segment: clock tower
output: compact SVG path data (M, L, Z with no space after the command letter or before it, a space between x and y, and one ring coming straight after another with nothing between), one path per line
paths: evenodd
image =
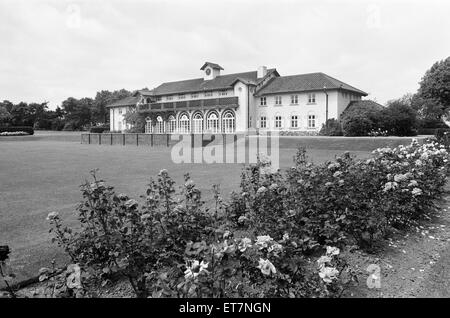
M224 69L219 65L215 63L207 62L205 62L203 66L202 66L200 70L204 71L204 80L211 80L218 76L220 76L220 71Z

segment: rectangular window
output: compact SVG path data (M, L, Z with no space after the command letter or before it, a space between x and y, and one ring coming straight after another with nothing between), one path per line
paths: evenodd
M213 93L211 92L205 92L204 95L205 97L209 97L213 96Z
M118 113L121 114L122 114L122 108L119 108Z
M185 95L183 94L179 94L178 97L178 99L185 99Z
M281 128L282 126L282 117L280 116L276 116L275 119L275 128Z
M260 100L260 105L262 106L266 106L267 102L266 104L266 97L261 97Z
M311 103L316 103L316 98L314 93L312 93L308 95L308 103L313 104Z
M191 94L191 98L198 98L198 94L194 93L196 94Z
M298 117L297 115L293 115L292 117L291 115L291 128L298 128Z
M158 102L162 100L163 99L159 96L157 97L156 98L157 103Z
M308 115L308 128L315 128L316 126L316 116L314 115Z
M298 95L291 95L291 104L296 105L298 104Z
M260 128L267 128L267 120L266 116L261 116L260 121Z
M220 94L220 96L225 96L229 93L226 91L221 91Z
M276 96L275 99L275 105L281 105L282 103L282 96Z
M173 96L168 96L167 95L166 100L172 100L173 98Z

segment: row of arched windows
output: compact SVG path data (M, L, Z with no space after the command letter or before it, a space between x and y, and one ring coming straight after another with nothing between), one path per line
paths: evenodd
M210 112L207 116L205 121L204 116L201 112L196 112L192 117L192 122L188 113L184 112L178 115L178 122L175 116L171 115L169 116L167 121L164 121L161 116L157 116L156 121L152 121L151 118L146 118L145 133L153 133L157 134L170 133L179 133L183 134L192 133L234 133L236 130L236 124L235 113L231 110L227 110L222 115L220 121L218 112Z

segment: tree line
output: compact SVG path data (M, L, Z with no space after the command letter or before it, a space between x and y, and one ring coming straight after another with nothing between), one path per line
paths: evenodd
M106 106L116 101L132 95L134 93L125 89L113 91L104 90L97 92L95 98L86 97L78 99L71 96L65 100L54 110L48 109L48 102L38 103L28 103L22 102L15 104L7 100L0 102L0 125L5 126L31 126L36 129L55 130L82 130L93 126L106 125L109 121L109 112Z

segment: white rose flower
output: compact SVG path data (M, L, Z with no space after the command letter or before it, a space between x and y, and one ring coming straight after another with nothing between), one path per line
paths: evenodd
M259 264L257 267L258 268L261 270L262 274L269 276L271 273L276 274L276 270L275 266L267 259L265 260L261 258L260 257Z

